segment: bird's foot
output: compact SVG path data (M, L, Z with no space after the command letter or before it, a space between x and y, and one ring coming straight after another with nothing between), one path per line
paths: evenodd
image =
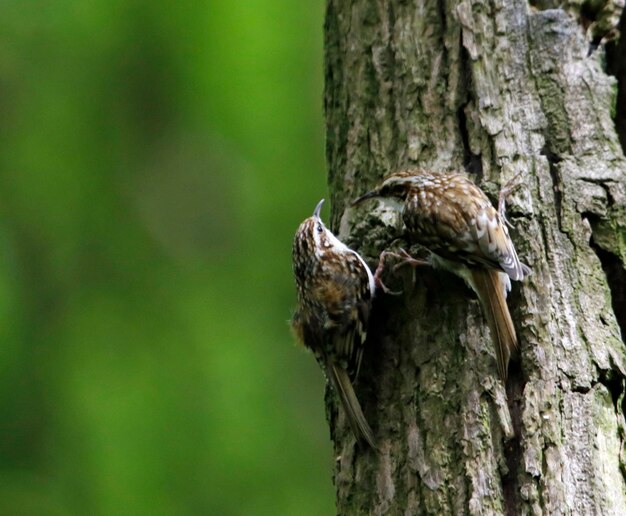
M383 251L380 255L379 262L374 274L374 279L376 287L381 289L385 294L392 295L401 295L403 291L394 291L388 288L383 282L381 277L384 270L384 266L386 257L391 255L396 257L396 254L388 251Z
M408 265L414 268L421 266L430 266L430 264L427 260L417 259L411 256L408 252L401 248L399 253L388 252L389 254L401 260L398 264L394 265L393 270L396 271L402 267Z

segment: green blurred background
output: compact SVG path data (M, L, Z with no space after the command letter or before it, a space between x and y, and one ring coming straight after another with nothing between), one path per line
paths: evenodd
M0 514L299 514L333 514L332 458L323 405L323 379L312 357L293 345L287 323L295 300L290 260L291 242L295 229L326 193L322 113L323 3L280 0L153 2L142 0L3 0L0 11Z

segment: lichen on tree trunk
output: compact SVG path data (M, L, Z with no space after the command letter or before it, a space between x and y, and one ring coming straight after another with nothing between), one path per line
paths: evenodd
M339 514L626 514L624 387L626 352L619 325L626 275L626 164L612 118L616 97L616 80L604 71L604 40L618 22L622 2L568 3L564 8L544 9L518 0L421 2L413 0L328 0L325 28L327 150L333 229L374 263L381 250L403 236L396 217L374 202L355 210L349 203L387 173L414 166L443 171L463 170L493 197L502 184L519 173L523 185L508 202L508 216L514 226L512 236L521 259L534 268L531 278L515 285L508 301L520 340L519 362L512 365L506 390L498 378L490 337L477 300L460 279L433 270L402 271L390 278L403 296L378 296L357 392L380 442L380 455L358 447L332 397L328 397L329 420L337 458L334 478Z

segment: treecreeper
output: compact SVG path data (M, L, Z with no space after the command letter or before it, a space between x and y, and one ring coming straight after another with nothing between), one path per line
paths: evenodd
M363 354L373 297L376 289L374 276L362 257L343 243L325 226L320 217L323 200L315 208L313 215L302 222L295 235L293 246L293 268L297 290L297 307L291 322L293 331L297 339L313 353L338 396L354 434L358 440L376 449L376 441L353 388L353 383L358 375Z
M450 271L463 279L477 295L487 321L495 347L498 371L502 380L506 380L510 357L519 344L506 299L511 287L511 280L522 281L532 270L519 260L507 227L505 212L505 197L515 186L507 186L501 191L499 206L496 210L485 193L468 178L458 173L440 173L414 169L388 175L374 189L355 200L352 205L357 205L369 199L378 198L391 200L395 209L400 211L411 242L425 246L431 253L429 261L431 265ZM405 262L424 263L405 255Z

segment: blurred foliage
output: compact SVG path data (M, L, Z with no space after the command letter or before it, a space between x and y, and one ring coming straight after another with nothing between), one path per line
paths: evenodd
M323 379L312 357L293 345L286 323L295 299L290 258L293 231L326 193L322 125L322 3L281 0L150 2L143 0L3 0L0 11L0 514L333 514L332 458L323 405Z

